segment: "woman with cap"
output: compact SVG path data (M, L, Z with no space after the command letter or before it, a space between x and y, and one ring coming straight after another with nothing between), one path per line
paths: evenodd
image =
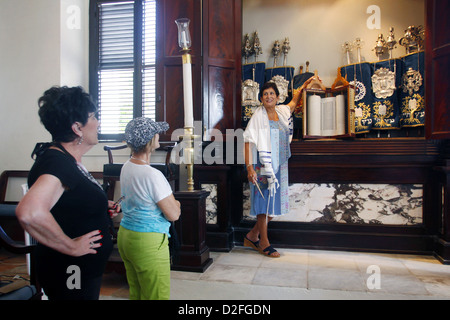
M181 212L179 202L174 197L169 183L162 173L149 165L152 153L159 147L159 133L167 131L169 127L166 122L155 122L148 118L141 117L131 120L127 125L125 131L125 140L131 151L131 158L123 165L120 176L121 192L124 197L122 204L123 216L118 233L118 246L120 255L125 265L131 300L168 300L170 296L170 257L168 244L170 221L177 221Z

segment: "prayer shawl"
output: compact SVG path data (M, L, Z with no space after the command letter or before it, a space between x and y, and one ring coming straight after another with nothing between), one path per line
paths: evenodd
M273 177L278 170L279 162L279 156L278 152L272 153L272 146L269 121L267 112L264 106L260 106L255 111L250 120L244 133L244 142L250 143L252 147L253 163L256 163L256 149L259 153L260 161L265 167L261 170L261 174ZM275 108L279 118L290 130L289 142L291 142L293 134L293 121L290 109L287 105L277 105ZM279 141L274 141L275 145L277 145Z

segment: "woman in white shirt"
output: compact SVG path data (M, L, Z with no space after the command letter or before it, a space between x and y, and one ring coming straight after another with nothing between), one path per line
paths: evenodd
M121 257L124 262L130 290L130 300L166 300L170 298L170 257L168 244L170 221L177 221L181 213L180 204L174 197L169 183L160 171L150 166L150 159L152 154L159 146L159 133L168 130L169 126L164 122L155 122L148 118L135 118L128 123L125 132L125 140L132 152L131 158L123 165L120 177L121 191L124 200L122 204L123 215L118 234L118 246Z

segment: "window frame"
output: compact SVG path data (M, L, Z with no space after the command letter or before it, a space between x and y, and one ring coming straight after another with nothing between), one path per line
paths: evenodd
M95 101L99 102L99 72L100 68L99 45L99 5L106 3L134 2L134 47L133 64L134 68L133 73L133 118L139 117L143 115L143 84L145 64L143 60L143 22L144 0L90 0L89 15L89 90L90 94ZM98 138L100 142L122 142L124 139L124 133L111 134L99 133ZM155 74L157 71L156 64L156 56L155 59ZM157 104L155 104L155 111L157 114Z

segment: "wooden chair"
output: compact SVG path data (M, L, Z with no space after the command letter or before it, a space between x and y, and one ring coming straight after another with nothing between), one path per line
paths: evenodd
M113 151L120 150L127 148L126 144L116 146L104 146L104 150L107 151L108 157L108 163L103 166L103 175L104 187L107 192L108 198L113 201L116 182L120 180L120 173L123 163L114 163L113 155ZM162 172L172 186L173 191L177 191L179 188L179 166L172 163L170 163L171 153L177 142L160 142L160 147L156 151L166 151L165 163L151 163L151 166L154 167Z
M16 170L6 170L1 173L0 178L0 224L9 237L15 241L19 241L20 242L24 241L24 234L23 230L16 217L15 212L17 201L7 201L6 196L8 188L8 184L11 179L17 178L26 180L28 176L28 171Z
M37 281L35 271L35 266L34 251L36 246L35 244L29 245L23 245L16 242L11 239L5 232L0 225L0 247L3 247L7 251L16 254L30 254L30 266L29 273L30 277L29 284L24 286L22 285L9 292L0 295L0 300L41 300L42 292L38 282ZM7 285L14 286L18 283L11 282L4 285L0 284L0 290L1 288L5 289Z

